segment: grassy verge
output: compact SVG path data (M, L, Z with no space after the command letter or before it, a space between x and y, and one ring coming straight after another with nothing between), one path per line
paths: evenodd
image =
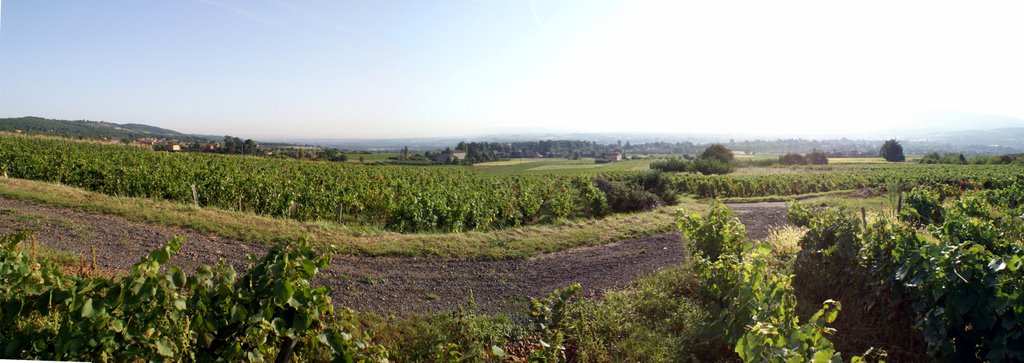
M142 198L115 197L57 184L10 178L0 178L0 197L74 209L86 212L119 216L133 221L168 226L182 227L227 238L263 243L304 238L324 246L333 245L339 253L370 255L425 256L496 259L525 257L582 246L605 244L623 239L665 232L673 229L675 209L683 206L691 210L703 210L702 204L668 206L644 213L615 215L599 220L581 220L563 221L559 224L483 232L404 234L343 225L332 222L303 222L211 208L199 208L186 204Z
M772 202L787 202L812 198L819 198L828 196L841 198L841 195L851 193L853 190L835 190L835 191L811 193L783 196L777 195L753 197L745 197L723 198L719 199L724 203L749 203Z

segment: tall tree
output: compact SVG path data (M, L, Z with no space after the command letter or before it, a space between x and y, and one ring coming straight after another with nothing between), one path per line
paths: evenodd
M880 149L879 155L889 162L901 162L905 161L905 156L903 152L903 148L898 141L894 139L891 139L884 142Z

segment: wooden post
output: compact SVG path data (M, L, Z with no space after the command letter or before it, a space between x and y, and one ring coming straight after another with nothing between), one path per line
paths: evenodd
M36 260L36 243L37 245L36 236L34 235L32 236L31 245L31 257L33 264Z
M866 211L865 207L863 207L861 208L862 216L862 222L865 229L867 228L866 215Z
M902 210L903 199L902 195L902 191L900 191L898 195L897 215L898 216L899 216Z
M90 277L94 275L96 271L96 252L94 243L90 243L91 255L90 276Z
M294 201L290 201L289 204L288 217L293 219L295 218L296 204Z
M197 189L195 184L191 184L191 188L194 204L197 206L199 206Z
M340 225L343 221L342 219L343 215L343 206L344 206L343 202L339 202L337 213L337 221Z

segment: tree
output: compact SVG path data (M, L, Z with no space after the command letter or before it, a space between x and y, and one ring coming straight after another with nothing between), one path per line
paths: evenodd
M708 147L700 156L701 159L715 159L723 163L727 164L732 162L733 158L733 154L731 150L721 144L715 144Z
M257 153L258 148L258 144L254 141L252 139L248 139L244 141L242 148L244 154L253 155Z
M779 157L779 163L785 165L804 165L810 162L802 155L794 153L788 153Z
M812 164L817 165L824 165L828 164L828 159L826 153L818 151L814 151L806 155L807 160Z
M891 139L884 142L880 149L880 156L886 160L890 162L901 162L905 161L905 156L903 152L903 148L898 141L894 139Z

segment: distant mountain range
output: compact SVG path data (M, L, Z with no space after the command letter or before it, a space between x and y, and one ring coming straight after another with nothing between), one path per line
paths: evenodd
M80 137L104 139L135 139L151 137L155 138L172 139L180 141L199 141L222 140L221 136L187 134L172 130L136 123L121 124L99 121L80 120L76 121L49 119L29 116L16 118L0 118L0 131L14 132L18 131L35 134L45 134L72 137Z
M705 134L604 133L534 132L466 137L413 138L391 139L273 139L264 141L337 147L346 149L380 151L394 151L404 147L419 151L441 149L455 146L459 141L502 142L548 140L579 140L592 141L599 144L669 142L667 143L688 142L697 144L722 143L760 153L795 152L807 152L813 149L828 151L835 149L867 150L881 144L882 140L893 137L901 141L909 154L922 154L933 151L972 154L1003 154L1024 152L1024 127L1009 127L985 129L955 129L951 131L936 126L925 129L896 130L882 131L855 139L838 137L801 138L759 137L751 135ZM136 123L120 124L108 122L55 120L37 117L0 118L0 131L48 134L61 136L116 139L161 138L183 141L220 141L224 136L188 134L172 130ZM745 140L759 140L750 143Z

